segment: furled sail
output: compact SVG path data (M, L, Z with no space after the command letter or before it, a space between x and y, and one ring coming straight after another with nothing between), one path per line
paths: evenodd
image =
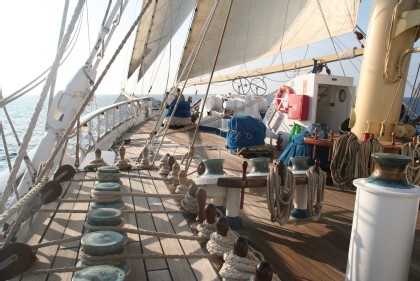
M232 0L233 4L217 61L216 70L223 69L240 64L319 41L333 36L337 36L354 30L356 23L359 5L358 0L263 0ZM216 10L197 55L188 78L195 78L210 72L216 54L231 0L219 0ZM178 75L182 73L182 69L186 64L195 44L199 40L201 31L214 1L210 0L199 1L196 13L181 61L181 67ZM180 79L185 81L185 76Z
M192 11L195 6L196 0L155 0L148 8L141 21L139 22L129 67L128 77L131 77L141 64L138 80L140 79L165 47Z

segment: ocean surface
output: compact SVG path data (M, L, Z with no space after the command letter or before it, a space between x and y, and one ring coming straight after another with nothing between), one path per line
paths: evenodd
M36 106L39 96L31 95L24 96L6 105L6 109L9 116L20 141L21 143L28 128ZM8 121L3 108L0 108L0 121L3 126L3 131L8 147L8 152L13 164L13 161L17 154L19 147L13 133L13 131ZM118 97L118 95L96 95L87 107L84 114L86 114L102 107L113 104ZM45 131L45 123L47 112L47 105L45 105L39 117L37 125L33 133L33 137L31 142L29 145L28 150L34 148L41 139ZM0 138L0 172L8 168L4 147L3 138ZM192 95L193 101L194 102L198 100L203 96L197 95ZM152 94L151 96L161 100L162 95L156 95Z
M35 107L39 97L33 95L31 96L24 96L10 103L5 107L14 125L15 130L21 142L26 132L34 112ZM3 109L0 109L0 120L3 126L3 130L8 146L8 150L12 163L17 154L19 148ZM112 105L119 95L97 95L90 103L87 107L85 113L88 113L104 106ZM36 145L40 140L45 130L45 123L47 111L47 107L45 106L39 118L39 121L34 132L34 136L31 143L29 145L29 150L36 146ZM4 149L3 138L0 141L0 172L8 168ZM203 95L192 95L193 103L203 97ZM158 99L161 99L161 95L150 95ZM404 98L404 103L408 105L409 98ZM416 112L418 117L420 114L420 108L418 108Z

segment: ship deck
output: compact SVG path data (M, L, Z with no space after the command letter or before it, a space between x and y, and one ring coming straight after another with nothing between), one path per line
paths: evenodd
M250 188L245 190L244 208L240 211L243 226L238 233L247 237L250 244L262 253L267 261L271 264L275 273L283 280L343 280L345 274L355 198L355 191L341 191L333 187L327 187L322 216L319 221L300 220L283 226L271 221L266 202L265 188ZM132 269L128 280L220 280L212 261L206 257L198 258L184 258L190 254L207 254L201 244L196 241L139 234L129 233L126 248L128 254L155 254L178 255L179 258L146 259L132 259ZM89 202L71 202L57 201L44 206L48 210L57 209L63 212L39 211L20 231L19 241L25 241L29 245L36 245L52 241L78 236L86 231L85 224L86 214L83 210L89 210ZM180 213L164 213L165 210L180 210L177 202L172 198L142 197L123 196L128 212L124 214L125 228L170 233L190 236L194 234L193 224L188 223ZM73 272L47 274L41 271L56 268L74 267L77 263L80 252L80 239L63 244L43 247L36 250L37 259L33 266L20 277L12 280L71 280ZM225 139L216 134L200 131L196 137L196 144L203 146L195 150L197 156L190 169L194 169L202 158L225 158L224 170L240 176L244 158L231 154L225 147ZM61 199L88 199L94 183L95 172L77 172L74 179L80 180L63 184ZM131 192L157 194L171 194L165 181L141 178L123 177L124 191ZM126 157L132 161L137 160L154 123L146 122L126 134L121 140L130 140L129 145L126 141ZM188 145L193 136L194 130L173 132L165 137L161 153L170 153L179 162L188 149L174 144ZM420 220L418 216L411 263L409 280L420 280ZM160 177L156 169L149 170L130 170L130 174L156 177ZM41 274L35 275L36 271Z

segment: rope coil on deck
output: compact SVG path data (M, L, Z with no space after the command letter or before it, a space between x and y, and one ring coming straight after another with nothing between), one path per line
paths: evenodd
M220 256L222 256L226 253L230 251L233 247L235 241L238 236L237 232L232 231L228 231L227 235L225 236L221 235L216 232L213 232L210 236L210 240L207 242L206 247L209 253Z
M222 267L219 272L220 276L226 281L233 280L250 280L252 275L253 277L257 264L261 261L265 259L261 256L257 257L253 252L249 251L246 258L235 255L232 250L223 255L224 263Z
M294 176L291 170L281 163L275 163L271 169L267 179L267 201L268 209L271 214L271 220L279 222L282 226L288 222L291 210L293 204L293 200L295 187L294 180Z
M206 221L206 220L202 222L204 223L199 223L197 226L197 230L199 231L198 235L201 237L205 237L205 238L209 239L211 234L216 231L216 223L211 224Z
M105 264L110 265L117 265L126 260L127 258L127 253L125 247L124 247L122 252L118 254L110 255L93 256L86 253L85 252L82 247L80 250L79 259L83 265L92 266L97 265L101 265Z
M198 214L198 204L196 198L188 193L187 194L186 192L185 197L181 202L180 204L182 209L196 215Z

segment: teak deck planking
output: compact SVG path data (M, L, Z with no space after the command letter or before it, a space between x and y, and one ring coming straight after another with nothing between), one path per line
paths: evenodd
M240 212L244 227L237 231L248 238L250 244L262 253L282 280L343 280L345 275L355 195L355 191L340 191L333 187L327 187L322 216L318 223L307 220L297 220L283 226L271 221L266 202L265 188L246 188L244 207ZM158 259L132 260L132 269L128 280L220 280L209 259ZM26 237L24 230L18 239L26 239L29 245L33 245L59 239L77 236L85 231L86 213L51 213L39 212L31 220L31 224L23 226L34 235ZM197 241L128 234L129 240L126 246L127 252L131 254L201 254L206 252ZM138 214L123 214L126 228L192 235L191 227L181 214ZM37 260L30 270L76 266L79 252L80 241L37 249ZM225 148L225 139L215 134L199 132L196 138L196 144L218 144L226 171L239 176L242 172L242 162L248 160L232 154ZM125 196L126 209L139 210L171 210L179 208L173 199L150 197L133 197ZM135 161L139 157L148 134L155 123L146 122L126 134L121 140L130 139L130 143L126 144L126 158ZM122 177L124 191L165 194L170 193L165 181ZM63 183L63 198L89 198L94 181ZM420 218L417 222L409 280L418 280L420 276ZM182 132L171 131L165 138L164 144L188 144L192 139L194 130ZM203 148L195 148L195 159L190 168L189 172L193 171L202 159L219 157L217 149ZM28 276L12 280L71 280L73 273L61 273L59 274ZM168 148L163 145L154 165L159 165L160 156L168 152L171 156L176 148L175 159L180 163L182 156L189 151L187 147ZM89 203L54 203L47 204L46 208L85 210L89 208ZM138 175L160 177L156 169L152 170L133 170L129 172ZM95 174L91 172L78 172L74 178L83 179L95 178ZM118 150L119 143L113 149ZM249 164L248 171L253 168Z

